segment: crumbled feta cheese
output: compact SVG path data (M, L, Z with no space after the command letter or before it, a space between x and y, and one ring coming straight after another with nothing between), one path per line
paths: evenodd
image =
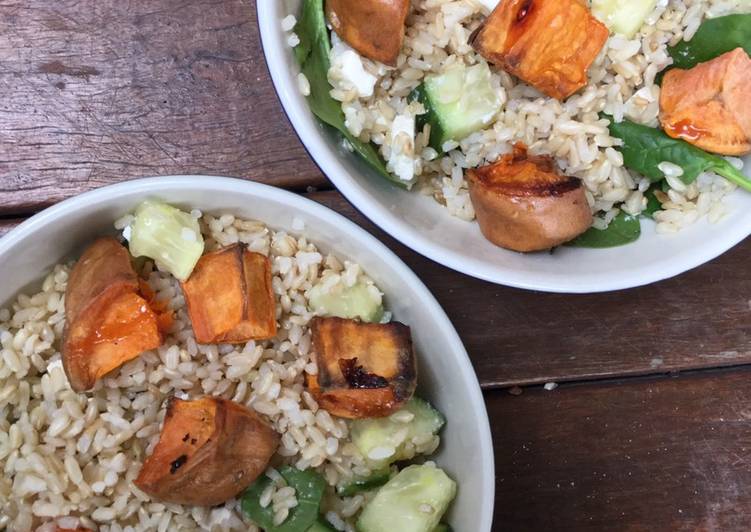
M333 33L332 38L332 46L330 54L331 66L329 73L329 77L335 88L350 89L354 89L357 93L358 97L364 98L368 98L372 96L374 92L374 88L378 78L366 70L363 60L355 51L344 42L339 39Z
M390 133L391 137L391 155L388 162L389 169L401 180L406 181L412 181L415 176L415 156L414 152L415 136L415 116L408 114L396 116L392 124Z
M131 238L131 236L132 230L130 225L124 228L122 232L122 235L125 240L129 242Z

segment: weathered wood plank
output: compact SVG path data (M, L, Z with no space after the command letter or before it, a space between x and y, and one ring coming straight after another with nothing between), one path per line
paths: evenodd
M565 385L551 392L537 388L516 396L500 391L486 393L496 452L497 489L494 530L532 531L547 530L709 531L750 530L751 468L748 456L751 446L751 398L751 370L728 372L706 372L678 378L632 379L622 383L599 385Z
M748 318L751 295L751 282L746 266L751 249L751 238L711 263L676 278L645 287L613 293L585 295L544 294L497 286L458 274L410 251L367 221L337 192L319 192L310 196L362 225L394 249L431 289L452 320L467 347L483 386L490 387L656 373L751 363L751 322Z
M22 219L0 219L0 238L23 221Z
M258 34L254 1L232 0L199 0L187 3L177 0L120 2L115 0L93 2L29 0L0 0L0 214L28 213L86 190L136 177L173 174L206 174L242 177L290 188L325 185L326 181L302 147L282 111L267 72Z

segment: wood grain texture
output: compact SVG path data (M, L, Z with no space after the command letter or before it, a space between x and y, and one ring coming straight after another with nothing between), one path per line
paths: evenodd
M417 273L443 306L463 340L483 386L487 388L539 383L673 372L681 370L747 364L751 363L751 322L748 318L751 301L751 281L746 267L751 249L751 239L706 265L676 278L645 287L605 294L573 295L539 293L498 286L454 272L410 251L370 223L337 192L320 192L309 195L358 223L385 242Z
M0 237L4 236L8 232L19 224L21 223L22 219L0 219Z
M142 176L193 173L242 177L290 188L325 185L326 180L305 153L281 109L265 66L255 15L254 0L135 1L104 0L95 2L31 0L0 0L0 214L28 213L78 193L107 184Z
M751 462L748 455L751 450L751 370L731 372L707 372L678 378L636 379L605 385L569 385L549 392L538 388L516 396L503 392L486 393L496 452L497 489L494 530L525 531L554 530L559 531L606 530L629 531L730 531L751 529Z

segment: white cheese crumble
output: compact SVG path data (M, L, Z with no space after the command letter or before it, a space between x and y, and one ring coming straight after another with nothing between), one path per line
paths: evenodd
M330 81L340 81L333 86L339 86L344 89L350 89L355 90L359 98L368 98L373 95L375 86L378 78L366 70L362 59L356 52L333 33L332 34L332 46L330 54L331 66L329 73Z
M400 180L407 181L412 181L415 176L415 156L414 152L415 138L415 117L410 114L397 115L391 126L390 134L391 138L391 154L388 161L388 169L394 173Z

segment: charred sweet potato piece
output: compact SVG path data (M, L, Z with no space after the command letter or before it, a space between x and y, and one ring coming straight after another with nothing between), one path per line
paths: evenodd
M522 252L538 251L552 248L574 238L588 229L593 222L591 210L587 202L581 181L577 178L564 176L559 173L552 158L543 156L528 156L526 146L517 143L512 154L508 154L492 165L468 170L466 174L471 198L482 233L492 243L505 248Z
M408 15L410 6L410 0L326 0L326 15L334 31L346 42L362 55L373 60L392 66L396 66L396 60L401 49L404 37L406 19Z
M254 339L267 339L276 335L275 302L271 280L271 265L269 259L261 254L248 251L243 245L236 244L205 255L199 260L190 277L182 286L196 339L199 343L239 343Z
M168 404L164 422L159 441L151 454L145 461L134 484L159 501L198 506L213 506L222 503L238 494L264 472L279 443L279 435L254 412L239 404L222 398L209 397L190 401L171 398Z
M660 101L660 117L664 130L670 137L682 139L698 147L714 153L726 155L743 155L751 152L751 70L751 59L744 49L738 48L712 60L698 65L688 70L680 69L669 69L663 80Z
M321 407L337 416L351 419L388 416L403 405L413 395L416 385L416 361L413 351L409 327L395 322L384 324L364 323L354 320L329 317L315 317L312 323L313 341L318 374L307 376L307 385Z
M551 97L563 100L587 84L587 71L604 45L609 35L607 27L595 18L582 0L504 0L498 5L485 22L471 37L471 43L482 56Z
M63 343L62 356L64 367L72 388L77 391L84 391L92 388L96 380L147 350L154 349L163 342L157 315L150 307L147 301L138 294L139 282L127 250L115 238L100 238L87 249L73 268L67 286L65 298L66 323Z

